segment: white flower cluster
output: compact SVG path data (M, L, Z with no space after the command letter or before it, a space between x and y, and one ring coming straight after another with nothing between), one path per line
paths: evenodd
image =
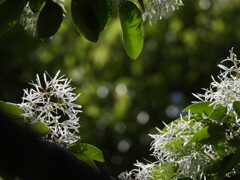
M183 177L190 177L195 180L205 178L204 171L208 163L217 158L217 153L213 150L211 146L200 146L193 143L189 143L190 140L198 130L202 129L203 127L202 123L198 122L191 118L189 112L188 117L178 119L167 126L162 130L158 129L159 133L155 135L150 135L153 139L151 146L153 153L152 155L156 158L156 162L150 163L145 164L138 162L134 164L137 168L129 172L120 173L119 178L122 180L138 180L159 179L163 180L176 179Z
M219 104L224 106L228 108L228 112L233 111L233 102L236 101L240 101L240 60L237 60L237 56L233 52L233 47L230 51L230 57L228 57L222 61L220 62L222 63L217 66L223 70L218 77L218 78L220 82L217 81L212 77L213 82L210 84L210 88L208 89L202 89L206 91L205 92L204 94L196 93L198 94L193 94L195 97L202 101L213 101L213 105L215 106ZM228 67L223 65L224 62L230 62L234 65L229 68Z
M183 5L182 1L180 0L144 0L145 10L145 11L142 16L144 21L147 19L149 20L150 24L155 23L159 20L166 16L170 13L177 9L178 9L179 6Z
M125 172L119 175L120 180L145 180L156 179L167 180L171 179L176 180L183 177L189 177L194 180L203 179L203 180L207 179L206 171L210 162L215 162L220 159L223 153L227 154L234 151L232 146L226 141L222 144L222 152L215 150L216 148L209 144L202 145L191 140L197 132L205 127L205 124L199 121L192 119L189 111L188 116L183 118L182 117L165 126L163 130L158 129L159 133L154 135L150 135L153 139L151 146L152 154L157 160L153 163L147 163L145 164L138 162L134 164L136 168L129 172ZM233 108L233 102L240 101L240 60L238 60L236 54L233 53L233 48L230 51L230 56L223 60L222 62L217 66L223 70L218 77L218 82L212 77L213 82L210 85L209 89L204 89L205 93L203 94L193 94L200 100L206 102L213 102L209 105L216 107L220 105L227 107L227 112L230 117L235 116L235 123L233 122L228 123L228 125L233 131L225 133L226 137L226 140L233 139L235 137L239 137L240 120L235 112ZM238 173L238 170L234 169L225 176L230 177L231 173L233 175ZM232 66L226 66L222 64L228 63ZM234 127L238 127L238 129L234 131ZM204 119L205 116L201 117Z
M36 83L33 82L29 83L35 87L31 89L24 89L24 95L22 99L22 103L17 105L25 112L23 115L29 123L41 122L47 125L51 132L44 138L47 140L65 145L69 145L77 141L80 137L76 134L80 126L79 123L79 119L77 116L77 114L82 111L80 110L81 106L73 103L79 96L72 92L75 89L69 86L71 80L65 79L63 75L59 77L60 72L59 70L53 79L47 73L43 73L44 83L41 83L39 76L37 74Z

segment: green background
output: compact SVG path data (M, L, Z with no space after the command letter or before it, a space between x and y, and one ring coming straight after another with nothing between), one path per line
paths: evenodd
M52 77L60 69L61 73L72 79L72 86L76 87L75 93L80 93L77 103L83 106L80 116L80 134L82 142L92 144L103 151L106 162L98 164L101 169L116 175L123 171L133 169L132 164L138 160L144 162L144 158L149 159L151 138L147 135L157 132L155 127L163 128L163 122L168 123L179 117L180 111L196 99L192 96L191 92L205 92L200 88L207 88L211 81L211 75L216 77L220 70L216 65L230 54L228 50L234 47L235 54L240 54L240 0L184 0L184 5L167 18L160 21L155 25L150 26L147 21L144 26L145 41L141 56L135 61L130 59L125 52L122 40L120 23L115 11L108 28L102 33L98 42L94 43L89 42L78 34L71 23L70 13L67 14L57 34L49 40L42 40L34 39L31 32L24 31L20 24L0 38L0 88L0 99L9 102L20 103L24 88L32 87L27 83L36 78L36 74L42 75L46 70ZM65 7L68 13L68 6Z

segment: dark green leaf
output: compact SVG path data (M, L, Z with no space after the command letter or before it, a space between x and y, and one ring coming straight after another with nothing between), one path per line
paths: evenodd
M45 5L42 9L39 15L37 22L36 33L36 37L39 38L48 38L54 35L58 30L62 22L63 18L63 12L62 7L58 4L50 0L48 0Z
M211 143L216 144L220 141L225 138L225 131L224 127L219 125L213 124L209 124L208 126L201 129L195 133L195 134L189 142L190 143L195 142L208 143L206 144Z
M233 116L228 115L228 117L227 115L224 119L224 121L226 124L230 124L235 123L235 117Z
M69 150L73 153L77 155L81 155L83 154L89 158L93 160L99 161L100 162L104 162L104 158L102 153L101 150L100 150L96 147L92 145L84 143L79 143L75 144L69 147Z
M238 116L239 118L240 116L240 102L239 101L235 101L233 104L233 107Z
M138 0L138 2L140 5L142 9L142 11L145 11L145 7L143 1L144 0Z
M190 113L196 114L200 114L205 113L206 115L210 115L214 108L215 107L209 105L213 102L206 101L208 102L201 102L193 104L184 109L183 112L188 112L190 109Z
M207 139L205 140L208 142L214 144L218 144L221 140L225 139L226 132L224 127L220 125L214 124L208 124L209 128L208 129L208 133L210 137Z
M219 177L223 177L225 174L225 172L224 172L227 166L231 160L234 154L232 153L224 157L220 163L220 166L218 170L218 175Z
M121 4L119 8L119 15L121 23L123 38L124 45L127 52L129 56L133 59L137 59L140 54L143 47L143 29L142 16L140 11L136 5L133 2L127 1Z
M72 0L71 9L72 19L75 27L78 32L83 36L90 41L95 42L98 40L100 32L106 28L110 21L112 16L112 1L110 0Z
M88 0L91 1L93 9L95 13L97 18L98 18L98 22L100 27L100 31L104 30L106 28L110 21L112 16L112 1L110 0Z
M16 25L20 18L22 12L27 2L26 0L6 0L0 4L0 36L7 32L8 31L15 25Z
M33 13L35 13L39 11L44 5L46 0L29 0L29 5Z
M229 144L234 147L239 147L240 143L240 138L238 137L234 137L233 139L229 140Z
M230 155L226 161L228 161L228 163L223 162L223 164L227 164L225 168L221 169L220 173L219 173L221 176L224 175L232 170L236 165L240 163L240 145L235 152L232 157Z
M178 180L192 180L192 178L188 177L185 177L181 178L176 179Z
M239 180L240 178L240 174L234 174L234 175L228 178L224 178L224 180ZM220 180L219 178L218 180Z
M30 129L40 136L44 136L48 134L49 133L49 129L47 125L41 122L35 122L33 123L32 123L28 125Z
M217 160L212 161L207 164L207 168L206 168L205 172L207 179L216 180L218 179L216 179L220 164L220 160L219 159Z
M0 111L7 115L7 116L17 119L22 118L22 116L20 116L24 113L16 104L5 102L0 100Z
M101 31L100 23L99 22L97 16L90 0L72 0L71 7L71 12L73 23L77 31L83 36L90 41L95 42L97 42L99 35Z

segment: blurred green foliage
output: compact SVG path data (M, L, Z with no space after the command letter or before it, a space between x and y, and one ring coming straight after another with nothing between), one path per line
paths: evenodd
M219 71L216 65L229 54L228 50L235 46L235 53L240 55L240 0L186 0L181 8L173 13L169 18L161 20L155 25L145 24L145 43L142 53L137 61L133 61L126 55L122 42L120 23L118 19L111 21L108 28L102 34L97 43L90 43L74 31L69 16L64 19L60 29L52 39L42 41L34 39L31 33L16 27L0 38L0 59L1 63L0 70L1 74L0 79L1 86L0 91L0 99L5 101L19 103L23 94L23 88L29 87L28 82L35 79L36 73L41 74L46 71L52 76L60 69L61 73L72 79L72 85L76 87L76 93L82 93L77 102L83 106L83 112L80 119L81 126L80 131L82 142L90 143L102 150L106 161L102 168L116 175L127 169L131 169L132 165L137 159L142 160L143 157L149 160L148 151L151 140L148 134L156 132L155 127L163 127L162 121L168 123L179 116L179 112L193 100L192 92L201 92L202 87L208 87L212 75L216 75Z

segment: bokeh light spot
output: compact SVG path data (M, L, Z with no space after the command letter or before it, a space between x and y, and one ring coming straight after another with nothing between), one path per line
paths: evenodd
M127 88L125 84L120 83L120 85L119 83L116 87L116 93L121 96L122 96L126 95L127 91Z
M118 144L118 150L123 153L127 152L129 149L131 145L131 144L130 140L126 139L121 140Z
M109 93L109 89L105 86L101 86L97 89L97 93L96 91L98 97L102 98L106 98L107 97Z
M146 124L149 120L149 114L147 112L143 111L141 111L137 116L137 122L141 125L142 125Z

